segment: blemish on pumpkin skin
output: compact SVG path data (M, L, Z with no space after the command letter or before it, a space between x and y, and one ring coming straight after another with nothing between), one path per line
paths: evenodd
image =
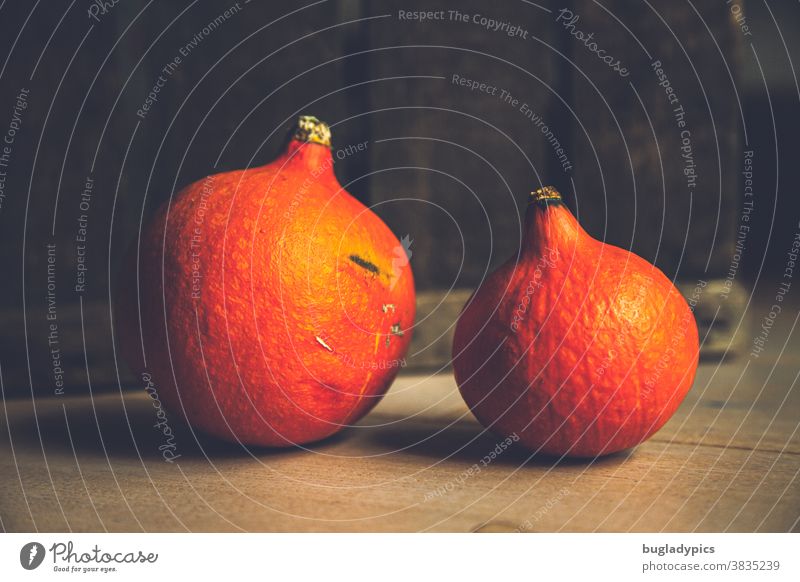
M352 254L347 258L359 266L369 271L374 274L380 274L380 269L373 263L355 254Z
M395 305L393 304L384 304L383 303L382 308L383 313L387 313L390 309L394 314L395 310Z
M404 331L401 329L399 321L391 326L391 331L392 335L401 336L401 338L404 334Z
M329 352L333 352L334 350L321 338L319 336L315 336L316 341L323 347L329 351Z

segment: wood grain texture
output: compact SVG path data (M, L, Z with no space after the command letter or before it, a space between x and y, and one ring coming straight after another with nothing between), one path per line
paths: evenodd
M441 19L419 22L400 15L410 11L431 10L430 3L414 0L394 0L370 5L372 10L387 16L371 23L369 69L374 79L385 79L371 87L368 104L372 141L370 149L370 198L375 210L399 236L408 234L414 241L412 260L418 290L476 287L491 270L517 252L527 194L549 178L553 151L526 111L530 111L552 125L556 94L548 3L495 3L489 8L485 2L470 0L440 11ZM481 16L509 26L491 31L479 22Z
M174 426L177 462L165 463L158 450L164 437L152 427L156 420L153 404L141 392L43 399L7 401L0 430L0 518L6 531L465 531L794 531L800 514L798 412L800 400L795 382L799 356L786 350L780 359L701 366L695 386L676 416L651 440L634 450L589 463L530 457L524 451L506 450L484 466L481 462L501 440L484 432L465 408L450 375L402 376L378 408L357 426L307 450L253 451L194 437L186 427Z
M686 279L727 275L734 247L738 214L743 198L740 176L743 164L742 116L738 82L743 38L726 4L708 0L687 4L628 3L621 0L604 1L576 0L570 13L576 21L564 17L557 25L559 35L567 38L575 65L571 65L576 118L575 137L575 207L580 221L595 238L632 250L660 267L668 276ZM591 40L580 40L590 33L602 55L611 55L629 71L625 76L605 65L591 49Z

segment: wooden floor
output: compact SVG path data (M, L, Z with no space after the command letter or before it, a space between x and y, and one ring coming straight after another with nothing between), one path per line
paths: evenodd
M7 401L0 422L0 516L5 531L477 531L798 531L800 514L800 454L798 374L800 354L792 335L797 313L782 315L783 331L773 331L770 354L755 358L745 355L729 364L702 364L694 388L676 416L653 439L632 451L591 463L533 458L511 449L483 468L479 461L494 448L499 439L482 432L461 401L450 374L401 376L380 406L359 425L309 450L247 451L205 440L198 443L186 427L176 427L176 463L165 462L157 449L163 442L151 403L141 391L78 397L43 398Z

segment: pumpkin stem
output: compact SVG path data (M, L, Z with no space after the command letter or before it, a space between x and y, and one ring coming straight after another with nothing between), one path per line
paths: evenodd
M531 192L525 220L525 232L522 248L523 253L531 253L535 256L541 256L545 253L549 253L551 249L561 249L565 252L576 244L579 236L586 236L576 220L565 204L559 192L550 185Z
M331 134L329 126L325 123L313 116L303 115L298 118L296 128L293 135L293 139L305 143L314 143L331 148Z
M545 186L530 193L530 201L540 206L546 206L550 204L556 205L564 203L560 194L553 186Z

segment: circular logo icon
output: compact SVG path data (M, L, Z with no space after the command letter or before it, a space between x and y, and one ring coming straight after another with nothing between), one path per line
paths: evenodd
M41 565L45 557L45 549L43 545L37 542L30 542L23 546L20 552L20 562L23 568L27 570L32 570Z

